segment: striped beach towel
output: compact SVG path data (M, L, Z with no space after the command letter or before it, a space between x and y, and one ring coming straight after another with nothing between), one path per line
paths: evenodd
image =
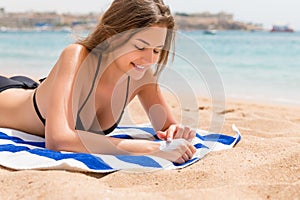
M221 134L209 133L202 130L197 130L196 138L192 141L197 150L193 158L183 164L177 164L161 158L153 156L140 156L118 155L107 155L67 152L58 152L46 149L44 138L35 136L11 129L0 128L0 165L8 168L17 170L32 169L58 169L76 171L105 173L120 170L136 170L175 169L183 168L192 164L204 157L207 154L212 151L217 151L231 148L239 142L241 138L241 135L238 129L233 125L232 127L235 133L235 136L229 136ZM129 126L127 127L119 127L108 136L112 137L133 139L137 138L142 139L156 140L158 139L153 129L145 126Z

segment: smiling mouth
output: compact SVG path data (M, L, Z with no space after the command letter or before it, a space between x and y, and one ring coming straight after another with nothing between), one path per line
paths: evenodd
M139 71L144 71L145 67L140 65L138 65L134 63L132 63L134 67L134 69L138 70Z

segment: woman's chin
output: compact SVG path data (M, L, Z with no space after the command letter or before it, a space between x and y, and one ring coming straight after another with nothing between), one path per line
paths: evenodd
M130 77L135 80L138 80L142 79L145 73L143 70L143 72L137 71L131 71L129 74Z

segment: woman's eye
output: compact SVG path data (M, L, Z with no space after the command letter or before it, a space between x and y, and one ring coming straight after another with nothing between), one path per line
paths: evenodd
M144 47L140 47L136 45L135 44L135 48L137 48L139 50L144 50L145 48Z
M153 49L153 51L155 54L159 54L161 51L161 49Z
M159 54L161 51L161 49L154 48L153 51L155 54ZM137 45L134 45L136 49L141 50L141 51L145 49L145 47L141 47Z

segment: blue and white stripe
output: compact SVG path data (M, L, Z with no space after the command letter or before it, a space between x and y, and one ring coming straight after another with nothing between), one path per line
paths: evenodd
M238 129L233 125L232 129L236 132L235 136L229 136L221 134L209 133L202 130L197 130L197 135L193 142L194 146L196 147L197 151L193 158L184 164L176 164L164 159L153 156L140 156L118 155L107 155L65 152L58 152L46 149L44 138L27 134L26 133L10 129L0 128L0 165L9 168L17 170L30 169L60 169L76 171L105 173L120 170L132 170L136 171L143 170L170 169L177 169L185 167L194 163L202 158L211 151L230 149L240 141L241 135ZM129 127L119 127L109 135L118 138L158 140L153 129L145 126L131 126Z

